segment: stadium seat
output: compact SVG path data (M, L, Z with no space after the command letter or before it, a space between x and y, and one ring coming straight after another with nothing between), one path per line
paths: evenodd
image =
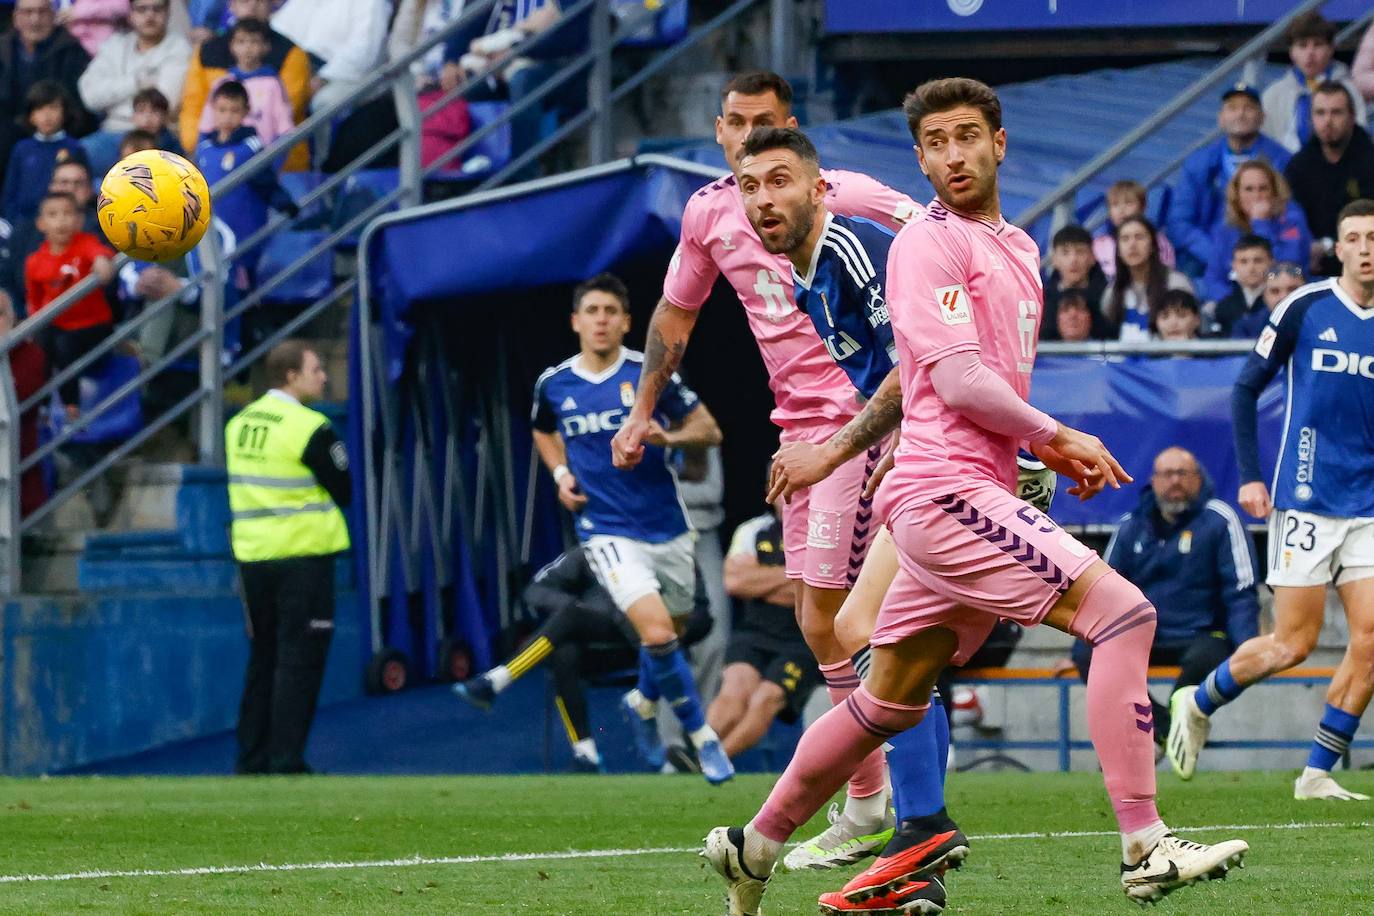
M264 304L275 305L313 302L326 295L333 286L333 251L327 248L307 262L303 267L264 297ZM328 234L325 230L279 232L266 241L257 269L260 282L264 284L291 265L326 238Z
M136 389L97 418L88 426L69 440L70 444L83 445L115 444L127 439L143 427L144 417L140 395ZM117 389L137 376L141 369L140 361L135 357L116 352L97 362L91 373L81 378L80 393L80 409L83 415L90 413ZM65 427L65 413L55 392L50 410L53 437L60 435Z
M279 175L280 184L295 203L299 204L302 199L323 183L325 176L317 171L303 171L299 172L284 172ZM299 227L312 226L323 223L327 216L323 203L318 200L309 207L302 210L295 224Z
M399 187L399 169L363 169L349 176L344 182L334 200L330 226L336 229L342 226L379 200ZM340 249L355 249L363 227L358 226L339 242ZM395 209L394 202L390 209Z
M511 160L511 133L509 123L505 123L472 146L463 156L464 162L472 162L480 156L486 157L491 163L484 168L465 173L465 177L479 177L498 170ZM497 101L469 102L468 109L473 133L503 116L511 108L507 102Z
M622 40L622 47L663 48L673 45L684 37L688 30L689 8L688 0L677 2L667 1L666 7L660 11L652 25L639 29ZM649 4L644 0L611 0L611 12L621 21L636 15Z

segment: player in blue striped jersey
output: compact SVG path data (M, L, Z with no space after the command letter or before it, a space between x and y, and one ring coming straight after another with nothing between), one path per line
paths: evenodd
M1302 286L1274 309L1233 390L1233 417L1242 484L1238 500L1250 515L1269 518L1269 585L1274 589L1275 632L1246 641L1197 687L1182 688L1174 694L1167 752L1179 776L1190 778L1208 734L1211 714L1252 684L1304 660L1314 648L1323 623L1327 588L1334 583L1344 606L1350 630L1350 644L1328 690L1325 709L1306 767L1294 786L1297 799L1367 800L1367 796L1345 790L1332 779L1329 771L1346 752L1374 691L1374 494L1374 200L1356 200L1340 212L1336 253L1344 268L1340 277ZM1281 371L1286 372L1287 398L1283 437L1271 487L1262 482L1257 441L1257 401L1263 389Z

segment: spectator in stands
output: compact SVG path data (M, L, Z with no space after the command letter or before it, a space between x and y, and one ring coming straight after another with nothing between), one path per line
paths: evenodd
M234 19L230 12L230 0L188 0L188 14L190 25L189 39L195 44L201 44L223 33L233 23Z
M1053 236L1051 248L1051 272L1044 285L1044 311L1041 327L1041 338L1045 340L1058 340L1057 312L1061 298L1068 290L1082 292L1090 303L1099 303L1108 282L1094 259L1091 237L1083 226L1067 225L1058 230ZM1095 327L1100 324L1100 318L1095 318Z
M1137 181L1122 180L1111 184L1106 193L1108 220L1093 240L1092 252L1108 282L1114 280L1116 269L1116 248L1115 233L1116 227L1129 218L1144 216L1148 201L1148 190ZM1156 245L1160 259L1165 265L1171 268L1175 266L1175 252L1164 232L1156 231Z
M124 24L130 17L130 0L55 0L57 23L65 28L75 37L90 56L95 57L108 39L115 34L116 27Z
M782 524L777 510L761 514L736 528L725 562L725 589L737 602L737 626L730 640L720 692L711 703L707 715L708 724L720 735L727 754L733 757L754 746L767 733L775 718L796 722L811 692L823 682L795 618L795 590L784 569Z
M1095 338L1095 331L1100 323L1100 314L1090 305L1090 301L1082 289L1069 289L1061 292L1058 299L1055 320L1056 339L1066 342L1080 342Z
M1239 238L1233 248L1231 260L1231 290L1225 297L1207 303L1203 309L1204 337L1231 337L1234 324L1254 311L1264 311L1262 297L1266 283L1266 276L1273 263L1272 247L1268 239L1250 232Z
M1156 610L1157 623L1150 665L1179 665L1181 670L1170 693L1182 686L1196 685L1241 643L1258 634L1257 564L1253 544L1232 507L1214 497L1213 485L1192 453L1174 445L1156 456L1150 485L1144 489L1138 507L1122 518L1104 553L1105 561L1143 591ZM1168 734L1169 710L1152 698L1156 741ZM1091 648L1079 640L1073 647L1073 660L1085 680L1091 663Z
M1268 271L1261 300L1263 307L1253 309L1234 323L1231 330L1231 337L1239 339L1254 339L1258 337L1267 323L1270 314L1277 305L1304 284L1305 280L1302 268L1294 262L1284 261L1276 264Z
M217 86L231 81L239 83L248 92L249 112L244 124L255 130L264 148L295 127L291 104L284 85L276 70L263 64L270 47L272 30L259 20L245 19L234 23L229 32L230 51L236 63L216 82L201 114L200 127L202 136L215 127L214 99Z
M1339 83L1326 83L1316 89L1312 99L1313 134L1288 164L1285 173L1295 199L1303 209L1313 241L1310 257L1296 259L1317 274L1338 276L1341 268L1334 251L1337 213L1348 203L1359 198L1374 197L1374 143L1365 129L1355 123L1353 97L1345 86Z
M219 83L211 97L213 128L205 134L195 150L196 163L211 186L247 162L264 147L255 130L245 123L249 112L249 96L243 85L232 80ZM294 216L298 209L280 183L274 170L268 167L260 170L246 183L214 200L215 216L225 223L239 246L267 224L269 207ZM234 261L233 285L242 293L256 284L256 266L263 248L259 246Z
M1374 27L1366 29L1362 37L1351 68L1351 78L1367 105L1370 101L1374 100Z
M81 142L69 136L68 130L74 115L74 103L62 85L52 80L41 80L31 86L25 99L24 120L32 129L32 135L18 141L12 149L5 172L3 192L0 196L0 210L9 218L33 218L56 166L71 160L85 161L85 153Z
M461 14L461 5L443 0L400 0L386 48L388 60L398 60L445 28ZM428 115L422 123L421 150L422 166L427 167L467 137L471 131L471 118L466 100L460 97L451 100L440 110ZM422 111L430 110L445 92L441 84L441 77L444 71L444 46L438 46L412 64L411 71L416 81L419 105ZM395 107L385 112L390 121L379 123L374 128L394 129ZM446 170L457 170L465 164L463 157L454 157L446 162Z
M499 63L501 68L467 97L470 101L507 98L514 106L541 87L560 67L562 58L586 49L589 39L589 15L584 12L573 22L564 24L560 0L506 0L495 5L482 33L476 37L461 33L447 43L441 84L446 91ZM567 110L585 103L584 81L568 80L511 120L511 153L517 158L538 143L543 112L547 110ZM524 50L519 57L511 57L512 49L529 39L549 32L549 36ZM532 163L520 171L520 177L532 177L539 171Z
M92 111L104 116L101 129L85 138L84 143L95 174L104 175L116 160L115 153L124 134L135 128L134 108L139 95L148 90L158 91L164 101L181 98L192 49L185 37L169 33L170 0L133 0L129 8L131 30L113 35L103 43L79 81L82 101Z
M1335 27L1318 12L1313 11L1295 17L1288 26L1289 56L1292 66L1284 76L1264 90L1262 101L1269 132L1292 152L1297 152L1313 133L1312 107L1314 91L1323 83L1334 82L1344 86L1350 94L1356 121L1363 126L1366 122L1366 112L1363 100L1345 65L1334 60Z
M1170 203L1167 230L1178 251L1180 268L1193 275L1201 275L1211 256L1211 230L1223 217L1226 185L1239 165L1252 159L1264 159L1281 171L1292 156L1285 147L1261 132L1264 121L1264 113L1257 90L1246 83L1237 83L1224 92L1217 123L1223 135L1214 142L1192 153L1185 162Z
M183 148L193 151L199 141L201 116L213 87L234 65L227 34L208 39L193 53L185 82L179 116L180 138ZM307 53L273 30L269 35L269 49L262 65L275 71L280 78L291 104L293 123L298 123L306 114L310 90L311 68ZM235 20L251 19L268 23L272 9L271 0L229 0L228 9ZM288 170L302 170L309 167L309 152L305 143L292 148L283 167Z
M374 74L382 57L391 9L391 0L287 0L272 18L273 28L311 55L319 64L312 83L311 111L317 111L353 94Z
M1184 274L1165 265L1160 258L1157 245L1158 232L1153 224L1142 216L1126 218L1116 229L1116 249L1117 265L1114 279L1103 293L1102 310L1109 336L1126 341L1143 341L1149 338L1150 318L1168 290L1179 289L1192 292L1192 284Z
M114 278L112 259L115 253L94 235L81 231L81 215L77 202L70 194L50 193L40 203L37 225L45 240L25 263L25 279L29 312L33 315L93 273L102 284L110 284ZM61 372L111 335L113 314L103 289L96 288L65 310L50 326L46 346L54 371ZM80 375L61 385L58 391L70 420L79 414Z
M9 364L15 386L16 400L21 403L34 395L47 379L47 359L42 349L32 339L16 345L8 354ZM27 517L45 501L47 496L42 467L36 465L23 474L20 483L20 517ZM21 460L33 452L39 441L39 409L36 405L21 416L19 426L19 456ZM0 290L0 341L8 336L18 322L13 302L8 293Z
M1151 332L1158 339L1164 341L1179 341L1198 339L1201 322L1200 308L1196 298L1193 294L1184 290L1168 290L1151 316Z
M51 79L59 82L74 100L79 98L78 79L91 60L84 49L66 30L57 26L51 0L16 0L13 30L0 36L0 164L8 161L11 148L22 133L16 120L22 112L23 103L31 86L38 81ZM82 137L94 127L94 117L76 101L70 131L73 136Z
M1267 161L1255 160L1240 165L1227 185L1225 217L1212 231L1212 253L1203 282L1204 295L1217 300L1229 293L1232 256L1237 242L1242 235L1255 234L1267 238L1271 242L1273 258L1301 261L1311 251L1311 238L1302 208L1294 201L1287 181Z
M169 99L156 88L147 88L136 94L133 101L133 129L154 136L155 148L185 156L185 152L176 135L171 129L170 104Z
M25 300L24 267L28 257L42 245L43 237L33 218L18 217L10 221L0 220L0 236L7 226L9 230L7 245L0 245L0 287L12 297L18 311ZM89 169L84 161L73 159L56 166L47 187L49 193L69 193L77 202L83 217L82 230L99 236L100 232L93 202L93 190Z

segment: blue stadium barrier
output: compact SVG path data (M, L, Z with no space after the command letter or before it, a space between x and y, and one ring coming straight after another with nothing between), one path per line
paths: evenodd
M310 304L326 295L333 289L333 252L326 249L310 260L305 267L292 275L263 299L264 305ZM323 241L328 234L325 230L285 231L272 235L265 244L258 266L259 275L265 277L276 276Z

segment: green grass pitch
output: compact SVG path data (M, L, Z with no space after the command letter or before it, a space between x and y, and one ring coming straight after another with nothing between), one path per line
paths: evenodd
M582 777L59 779L0 781L0 913L541 914L650 916L723 913L721 886L693 852L710 826L747 819L771 784L769 777L745 776L717 790L694 777ZM1298 802L1291 800L1291 773L1204 773L1188 785L1161 774L1163 813L1177 828L1241 825L1238 829L1187 832L1196 840L1240 836L1252 844L1247 866L1226 881L1184 889L1164 901L1158 911L1193 914L1374 914L1374 804ZM950 914L1096 914L1134 911L1117 886L1118 843L1100 780L1093 774L958 775L950 780L950 809L973 839L969 864L950 878ZM815 897L858 869L778 876L764 906L769 915L815 913ZM1374 772L1341 774L1344 785L1374 795ZM20 877L141 870L160 874L91 876L33 882ZM315 865L330 862L340 867L246 871L243 866ZM562 852L632 850L636 853L569 857ZM1086 833L1082 836L1023 836L1049 832Z

